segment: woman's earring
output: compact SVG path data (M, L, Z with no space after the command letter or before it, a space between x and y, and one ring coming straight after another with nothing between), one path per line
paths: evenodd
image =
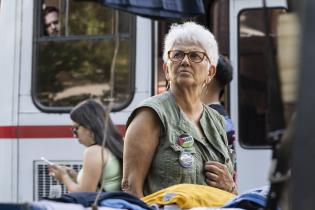
M170 86L170 82L168 81L167 80L166 89L167 90L169 90Z
M206 88L205 95L209 94L208 93L208 89L206 81L204 84L203 82L202 92L204 92L204 88Z
M208 89L206 85L206 89L205 93L206 97L208 93Z
M167 73L165 76L165 77L168 82L169 82L169 77Z

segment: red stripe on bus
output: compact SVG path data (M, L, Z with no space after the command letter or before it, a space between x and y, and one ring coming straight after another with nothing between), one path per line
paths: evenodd
M33 126L0 126L0 138L4 139L9 138L73 138L73 135L71 131L72 126L68 125L59 125L39 126L35 126L31 125ZM116 125L116 126L122 135L124 136L125 132L125 125Z

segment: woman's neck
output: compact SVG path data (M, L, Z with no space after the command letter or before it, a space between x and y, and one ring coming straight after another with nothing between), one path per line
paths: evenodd
M194 91L184 90L180 90L173 88L171 88L170 91L171 93L174 97L177 104L190 120L197 121L199 121L199 119L203 110L203 105L201 101L200 95L198 92Z

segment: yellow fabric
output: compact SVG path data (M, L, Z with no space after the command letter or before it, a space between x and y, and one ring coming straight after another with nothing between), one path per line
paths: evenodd
M161 190L144 197L142 200L149 205L156 204L162 205L177 204L181 208L207 207L219 207L224 205L228 201L236 196L233 194L213 187L201 185L191 184L179 184Z

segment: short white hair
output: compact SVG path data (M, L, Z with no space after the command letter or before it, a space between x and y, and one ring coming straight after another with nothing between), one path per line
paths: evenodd
M172 24L170 29L168 33L165 38L164 45L163 59L166 64L168 57L168 51L172 49L176 44L193 44L200 45L204 49L208 56L212 65L217 65L219 55L218 50L218 45L215 39L213 34L207 29L203 26L191 21L190 22L186 22L182 24Z

